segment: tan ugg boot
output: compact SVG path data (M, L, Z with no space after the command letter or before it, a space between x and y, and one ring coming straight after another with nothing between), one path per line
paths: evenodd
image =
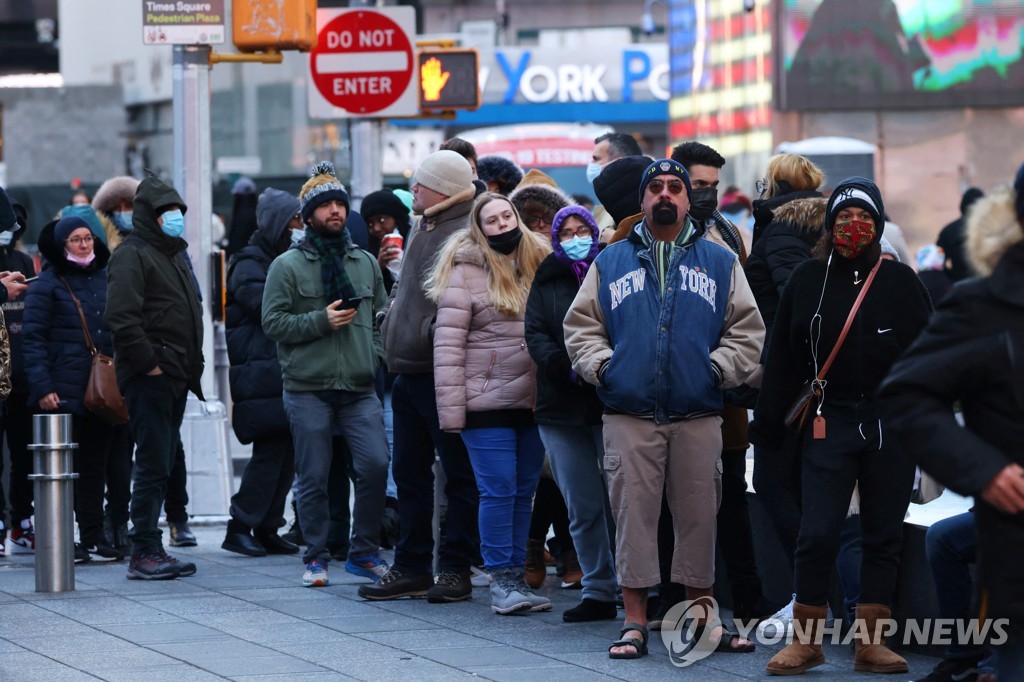
M906 660L886 647L881 631L883 626L879 621L890 619L891 611L889 607L877 604L858 604L856 608L856 626L858 633L855 646L854 670L860 672L889 673L907 673L908 669Z
M817 606L810 606L795 602L793 608L793 641L771 659L766 668L766 674L781 676L798 675L825 662L820 639L821 630L827 616L827 605Z

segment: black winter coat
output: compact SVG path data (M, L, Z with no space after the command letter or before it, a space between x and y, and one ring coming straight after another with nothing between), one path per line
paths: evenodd
M135 197L133 212L133 228L111 258L108 270L108 301L104 320L113 334L118 382L122 389L127 381L135 375L145 374L159 366L171 381L173 389L179 393L187 388L204 400L200 383L204 364L202 352L203 336L202 312L195 278L183 254L188 245L183 239L166 235L157 223L157 217L171 205L186 206L180 196L173 188L156 178L148 177L140 184Z
M5 300L0 304L9 335L11 354L12 380L12 393L21 395L18 399L24 400L24 395L28 390L28 383L23 355L23 315L28 291L13 299L6 298L6 289L1 286ZM0 248L0 271L21 272L28 279L36 274L32 258L16 249L16 245L25 228L19 224L9 245Z
M979 581L990 618L1009 618L1013 630L1024 635L1024 582L1020 581L1024 557L1024 514L1009 516L988 505L979 495L995 474L1013 462L1024 466L1024 243L1008 249L989 278L968 280L957 285L939 307L928 327L893 367L879 393L890 427L906 452L917 461L924 470L958 494L976 497L975 513L979 534ZM954 401L961 401L966 429L957 425L952 408Z
M54 391L65 405L61 409L80 415L89 414L82 403L91 367L91 353L87 347L78 310L67 288L60 278L64 278L81 303L92 340L100 352L109 355L113 353L112 336L102 320L107 298L107 279L106 266L111 254L99 239L94 240L95 260L85 269L67 260L62 244L58 245L54 240L53 232L55 223L49 223L39 235L38 247L49 265L41 273L38 280L30 284L25 303L23 323L24 337L24 359L29 388L28 405L37 410L39 399Z
M525 336L530 354L537 366L537 398L534 419L536 423L565 426L589 426L601 424L602 405L596 394L596 388L575 378L565 346L563 321L580 287L574 271L550 253L538 268L528 297L525 318Z
M299 202L291 194L268 188L261 196L257 209L257 229L248 244L231 257L228 268L227 284L226 332L230 365L229 378L232 401L232 426L240 442L248 444L257 439L290 435L289 426L282 399L283 387L281 368L277 359L277 345L266 336L262 327L262 303L267 274L289 221L299 211Z
M811 257L813 248L821 236L824 223L827 199L812 197L792 200L775 207L772 221L762 229L752 245L744 270L766 327L766 335L770 334L783 290L796 267Z
M871 266L848 261L836 255L829 266L817 259L807 261L795 270L782 296L766 359L765 371L750 432L750 441L768 449L777 449L786 436L784 416L803 385L815 377L815 368L809 331L820 301L820 334L814 334L818 340L818 368L824 365L839 336ZM907 265L884 259L827 376L823 415L852 422L867 421L878 417L875 393L891 366L927 324L932 308L927 292L914 272ZM859 267L857 274L861 284L855 284L854 267Z

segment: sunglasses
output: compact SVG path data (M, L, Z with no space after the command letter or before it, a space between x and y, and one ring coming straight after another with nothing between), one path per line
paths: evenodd
M670 193L674 195L680 195L686 187L682 181L676 180L665 182L661 180L653 180L647 185L647 189L651 194L658 195L667 187Z

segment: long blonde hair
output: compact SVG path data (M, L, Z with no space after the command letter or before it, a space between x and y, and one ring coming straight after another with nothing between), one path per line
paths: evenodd
M498 311L515 317L524 312L526 299L538 266L551 250L550 241L524 227L520 214L505 195L488 192L478 198L471 214L470 226L452 235L444 245L434 265L427 274L424 285L428 297L435 302L439 301L448 286L457 261L457 254L464 249L479 250L483 257L487 274L487 290L492 305ZM506 202L514 213L517 224L516 229L523 233L514 255L514 263L490 247L480 225L480 214L484 206L496 200Z
M774 197L780 194L778 182L783 181L789 184L793 191L807 191L816 190L825 182L825 176L821 169L810 160L802 156L789 153L783 153L772 156L769 160L767 170L768 197Z

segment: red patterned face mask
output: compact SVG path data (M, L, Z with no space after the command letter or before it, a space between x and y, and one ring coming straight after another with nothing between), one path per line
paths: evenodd
M847 259L854 259L861 255L874 239L876 234L876 228L872 222L854 220L852 221L837 222L833 229L833 242L835 250L843 257Z

